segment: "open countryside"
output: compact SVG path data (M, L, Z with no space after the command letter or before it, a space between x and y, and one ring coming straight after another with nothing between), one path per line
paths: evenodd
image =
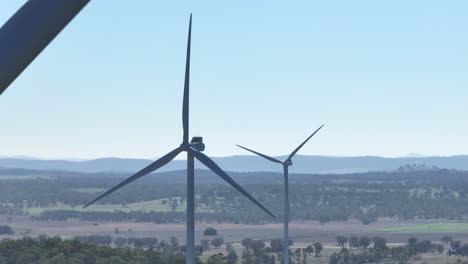
M247 1L172 1L10 0L0 4L0 264L440 264L468 264L468 121L468 74L468 2L463 0L443 1Z

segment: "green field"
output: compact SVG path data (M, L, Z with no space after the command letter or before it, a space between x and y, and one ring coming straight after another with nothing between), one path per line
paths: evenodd
M380 229L375 231L381 232L394 233L468 233L468 223L436 223L432 224L426 224L410 226L390 228Z
M32 215L40 215L43 211L62 210L71 210L87 212L108 212L121 211L125 212L136 211L145 211L147 212L152 211L163 212L180 211L184 211L186 206L184 202L179 201L177 206L174 211L171 204L167 198L166 198L164 199L160 199L149 201L139 202L135 203L131 203L124 205L117 204L109 205L96 204L84 209L80 206L73 207L69 205L62 204L52 207L35 207L25 208L26 212ZM212 210L203 205L198 205L196 212L211 212ZM92 191L91 189L87 191ZM177 198L181 197L174 197Z
M59 210L71 210L87 212L95 211L104 212L113 212L118 210L126 212L135 211L150 211L167 212L172 210L170 203L166 203L163 201L168 199L157 199L159 200L146 201L144 202L132 203L124 205L117 204L111 205L103 205L99 204L93 205L88 208L84 209L80 206L73 207L69 205L62 204L52 207L33 207L24 209L30 214L38 215L44 211ZM183 211L184 205L179 203L175 211Z

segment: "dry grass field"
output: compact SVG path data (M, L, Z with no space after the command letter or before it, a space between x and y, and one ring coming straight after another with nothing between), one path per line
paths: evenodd
M459 224L451 222L443 222L432 220L398 221L391 219L384 219L369 225L363 225L357 221L335 222L323 224L316 222L294 222L290 224L290 236L296 243L307 244L318 242L329 244L334 244L337 235L378 236L386 238L389 243L405 243L409 237L414 236L420 239L428 239L437 242L444 234L449 234L457 239L468 242L468 224ZM113 235L116 228L120 231L119 235L138 236L153 236L165 240L174 235L183 242L185 238L185 224L165 224L122 222L82 222L78 221L52 222L31 221L29 217L23 216L14 216L10 220L5 216L0 216L0 225L11 225L16 231L17 235L26 232L32 235L45 234L52 236L56 235L68 238L79 235L96 234L106 234ZM282 237L282 223L259 225L227 224L220 224L196 223L197 239L203 238L202 231L209 226L217 229L219 234L228 242L238 242L245 238L268 240Z

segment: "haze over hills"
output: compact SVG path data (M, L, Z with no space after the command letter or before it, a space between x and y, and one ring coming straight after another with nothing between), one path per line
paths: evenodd
M389 158L372 156L352 157L305 156L298 155L293 159L294 164L291 168L291 173L349 173L358 172L395 170L401 166L408 164L435 166L441 168L463 170L468 170L468 155L441 157L409 157ZM91 160L79 161L56 160L26 159L10 157L6 158L2 157L0 160L0 168L20 168L25 169L66 171L92 173L97 172L134 172L151 163L154 160L144 159L104 158ZM251 156L230 156L228 157L219 157L214 159L224 170L236 172L281 172L281 167L276 164L270 163L259 157ZM168 171L181 170L185 169L186 164L186 160L174 160L158 171ZM196 168L201 169L205 169L203 165L196 161ZM283 159L286 157L277 157Z

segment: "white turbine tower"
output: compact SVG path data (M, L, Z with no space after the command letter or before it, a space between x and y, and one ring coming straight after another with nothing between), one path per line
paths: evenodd
M290 217L289 191L288 182L288 167L292 165L292 159L297 152L305 145L307 141L317 133L323 126L322 125L300 145L291 153L285 161L281 161L277 159L255 151L242 146L238 145L237 146L273 162L277 163L282 164L284 173L284 221L283 219L284 225L283 252L283 264L289 264L289 243L288 228Z
M183 140L181 145L161 158L109 190L86 205L85 208L106 196L128 184L160 168L175 158L180 153L184 151L187 152L187 218L186 227L187 231L186 252L186 264L195 264L194 245L195 247L194 236L195 227L194 214L194 159L198 160L254 203L268 214L274 218L274 215L270 212L223 171L218 165L202 152L205 148L201 137L194 137L189 144L188 138L189 128L189 94L190 62L191 33L192 23L192 16L190 16L187 50L184 91L182 116L183 126Z

